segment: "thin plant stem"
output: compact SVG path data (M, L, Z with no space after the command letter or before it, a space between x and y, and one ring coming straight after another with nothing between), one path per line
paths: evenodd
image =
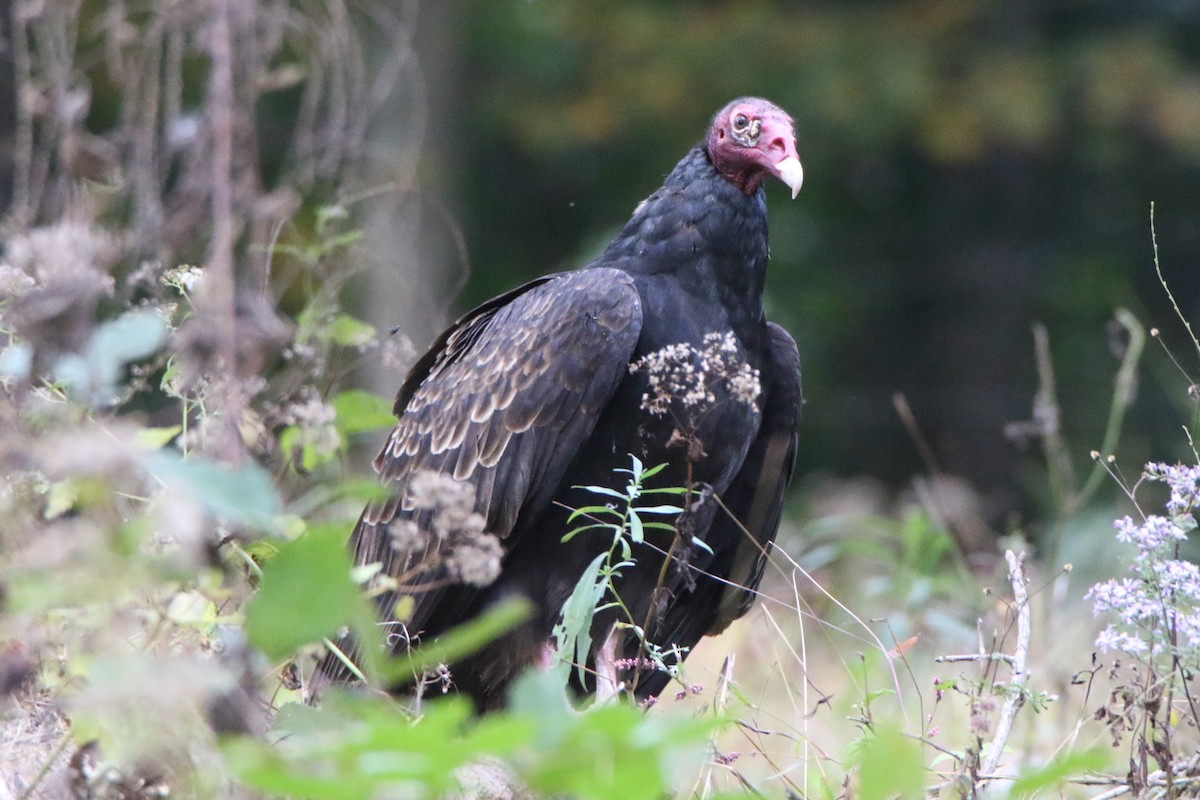
M1200 342L1194 332L1188 319L1182 311L1163 274L1161 267L1155 227L1155 206L1152 201L1150 208L1150 219L1153 253L1153 258L1156 274L1171 303L1173 309L1187 331L1190 339L1196 351L1198 359L1200 359Z

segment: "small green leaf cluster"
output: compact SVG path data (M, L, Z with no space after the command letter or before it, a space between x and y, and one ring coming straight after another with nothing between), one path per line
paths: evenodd
M641 460L631 455L631 468L615 470L628 477L623 491L597 485L577 487L599 497L611 498L614 502L586 506L573 510L568 519L569 525L581 520L587 522L570 530L563 538L563 543L590 531L605 533L610 537L610 546L592 560L563 606L560 620L553 632L557 656L556 669L564 679L571 665L575 666L579 680L584 682L588 654L592 646L592 622L597 613L613 608L620 612L618 625L632 630L649 650L648 655L664 669L668 669L661 656L647 640L640 624L621 600L617 585L622 572L634 565L633 545L644 543L647 530L661 530L674 534L675 527L672 523L643 517L677 516L683 509L675 504L639 505L638 501L647 496L680 496L688 493L684 487L648 488L644 483L666 469L664 463L647 469ZM701 546L708 546L695 540Z

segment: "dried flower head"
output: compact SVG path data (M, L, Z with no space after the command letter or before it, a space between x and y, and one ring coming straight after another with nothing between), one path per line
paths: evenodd
M647 392L643 395L642 408L657 417L673 412L678 419L694 420L716 403L716 388L720 387L735 401L752 407L762 393L759 372L744 361L739 344L731 332L719 333L705 334L702 350L688 343L672 344L641 357L630 365L630 373L644 373L647 378Z
M11 264L36 280L37 284L47 288L65 286L82 287L107 292L113 288L113 279L107 272L119 253L115 240L107 233L78 222L62 222L11 237L7 245L7 254Z
M417 554L436 543L437 547L425 555L421 569L433 570L440 566L451 580L482 587L494 581L499 574L503 548L496 536L486 532L486 518L474 510L475 492L473 484L456 480L452 476L430 470L417 472L409 484L405 508L414 513L413 518L393 520L389 525L392 547L399 552Z
M392 548L398 552L407 553L416 552L426 547L429 542L429 535L410 519L396 519L387 524Z
M451 577L464 583L475 586L487 586L499 576L503 549L496 537L490 534L471 532L464 535L455 545L445 562L446 567Z
M394 333L382 341L379 352L380 360L383 366L405 372L416 361L418 354L410 338L404 335Z
M417 509L444 509L454 507L463 507L473 500L474 490L470 483L456 480L453 476L430 470L422 470L415 475L409 483L406 507Z

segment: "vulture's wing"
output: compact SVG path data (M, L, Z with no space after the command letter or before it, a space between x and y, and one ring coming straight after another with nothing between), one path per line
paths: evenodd
M747 453L743 466L721 498L729 513L718 508L705 538L714 552L703 573L695 575L696 587L692 592L677 586L673 599L664 612L661 633L654 637L659 643L690 648L704 636L719 634L752 606L781 517L785 490L791 478L798 439L796 426L802 401L799 355L794 339L782 328L769 322L770 363L760 431ZM640 697L659 693L668 681L666 674L644 675L636 690Z
M471 486L470 508L486 518L486 531L500 537L507 551L514 543L507 540L521 511L541 508L553 498L564 475L627 370L641 327L641 300L629 274L614 269L599 268L541 278L476 308L452 325L413 368L399 392L396 405L398 422L374 464L389 491L389 500L366 509L349 542L357 565L381 563L383 574L402 579L402 585L446 584L418 569L428 551L403 551L392 547L392 526L411 522L427 529L433 513L411 494L413 479L425 471L448 475ZM409 630L419 631L445 589L402 589L379 599L387 620L398 593L412 596L416 604L408 620ZM345 675L329 655L320 669L327 679Z
M725 513L714 519L713 528L723 528L722 539L736 534L737 540L728 573L722 573L732 585L725 585L709 628L704 635L714 635L725 630L732 621L744 615L751 607L767 561L767 555L780 523L786 488L792 477L798 441L797 425L802 398L799 353L794 340L782 327L769 323L771 363L774 376L764 409L762 427L738 475L723 499L740 526Z

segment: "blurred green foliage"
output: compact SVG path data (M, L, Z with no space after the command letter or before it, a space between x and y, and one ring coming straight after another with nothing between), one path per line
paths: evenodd
M510 710L481 719L473 717L469 702L461 697L440 698L428 704L418 719L377 698L348 695L334 696L317 709L294 705L280 708L275 733L279 741L273 745L245 738L227 741L223 752L234 771L250 785L271 794L334 800L353 800L378 797L437 798L464 783L473 788L469 796L510 796L524 786L543 796L566 796L588 800L656 798L668 793L680 759L695 761L707 736L716 726L713 718L661 717L647 719L634 706L609 704L582 713L571 708L556 678L534 671L523 677L515 686Z

